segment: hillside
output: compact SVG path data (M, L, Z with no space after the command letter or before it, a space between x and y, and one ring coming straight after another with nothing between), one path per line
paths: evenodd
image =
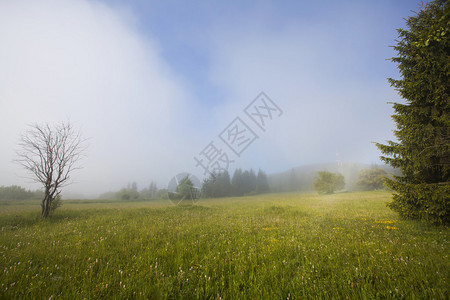
M334 163L312 164L296 167L283 172L269 175L269 184L272 192L304 191L313 191L313 183L318 171L338 172L345 176L346 190L358 190L358 186L356 184L359 172L364 169L376 168L380 168L391 174L399 174L398 171L389 166L383 165L365 164L361 163L349 162L339 164L335 162Z

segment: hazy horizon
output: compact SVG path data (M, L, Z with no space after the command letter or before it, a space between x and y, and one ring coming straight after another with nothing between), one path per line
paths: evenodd
M386 78L399 76L395 64L387 60L396 55L390 45L394 45L398 28L405 27L405 18L418 8L417 1L328 1L314 2L288 1L281 3L274 1L205 2L139 1L134 2L73 0L62 1L50 0L40 1L23 0L11 2L0 0L0 40L5 47L0 47L0 140L0 186L17 185L32 189L40 187L24 177L26 173L13 162L20 134L32 123L71 121L90 140L86 159L82 160L83 169L73 172L73 183L63 191L91 196L125 187L130 182L137 182L140 189L155 181L161 189L177 173L188 172L202 178L203 172L194 159L213 141L233 161L228 167L231 174L236 167L244 169L261 169L270 174L309 164L340 161L370 164L379 163L380 153L372 143L394 139L391 102L401 100ZM226 146L220 136L237 117L254 132L255 139L237 155ZM245 109L262 91L281 109L261 128L245 114Z

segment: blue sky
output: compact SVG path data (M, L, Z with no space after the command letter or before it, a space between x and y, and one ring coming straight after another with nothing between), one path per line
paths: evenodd
M270 121L265 132L257 131L258 137L230 167L231 173L235 167L262 169L269 173L278 172L297 166L340 160L365 163L378 163L379 152L372 143L392 139L393 122L390 118L392 111L389 101L401 101L385 78L398 76L395 64L387 60L396 54L390 46L395 44L396 29L405 26L405 19L420 7L417 1L132 1L45 0L37 2L29 0L10 1L2 0L0 4L0 42L6 46L0 49L0 124L3 129L0 133L0 185L18 184L29 187L35 187L12 161L20 133L31 123L71 121L91 140L83 170L74 173L74 184L66 189L90 195L119 188L134 180L142 189L154 179L162 188L176 173L189 172L202 176L193 159L213 140L225 151L229 151L217 137L235 117L245 117L243 110L262 90L283 110L283 115Z
M392 65L379 63L392 55L392 51L386 46L393 45L396 34L394 29L404 26L404 17L410 15L410 10L418 7L414 1L259 1L190 1L181 3L181 1L141 1L130 7L138 18L138 28L147 35L158 40L162 47L162 54L166 61L193 85L196 97L200 99L207 99L213 104L223 96L210 80L208 71L212 62L211 45L217 34L236 35L237 41L259 35L263 41L266 36L269 44L274 36L297 30L316 35L323 42L322 46L327 47L326 58L336 63L338 68L342 68L345 75L353 78L363 75L365 80L378 79L379 74L394 76L396 72ZM339 59L343 52L355 58L355 62ZM308 44L307 36L299 35L293 38ZM314 44L308 47L315 48Z

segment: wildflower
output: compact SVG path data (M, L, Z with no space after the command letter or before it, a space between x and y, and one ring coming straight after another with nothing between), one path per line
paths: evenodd
M399 227L390 226L386 226L386 229L391 230L397 230L398 228Z
M388 220L384 221L376 221L376 223L381 224L392 224L396 222L397 221L393 221Z
M266 227L262 229L266 231L274 230L278 230L278 227Z

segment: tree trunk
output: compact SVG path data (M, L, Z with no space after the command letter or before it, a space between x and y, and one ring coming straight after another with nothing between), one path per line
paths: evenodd
M41 216L42 218L46 218L47 217L46 210L47 204L46 206L47 201L47 197L48 199L47 194L42 201L41 206L42 210L41 211Z
M47 218L49 215L50 211L50 207L52 198L50 194L47 191L41 205L42 208L41 215L42 218Z

